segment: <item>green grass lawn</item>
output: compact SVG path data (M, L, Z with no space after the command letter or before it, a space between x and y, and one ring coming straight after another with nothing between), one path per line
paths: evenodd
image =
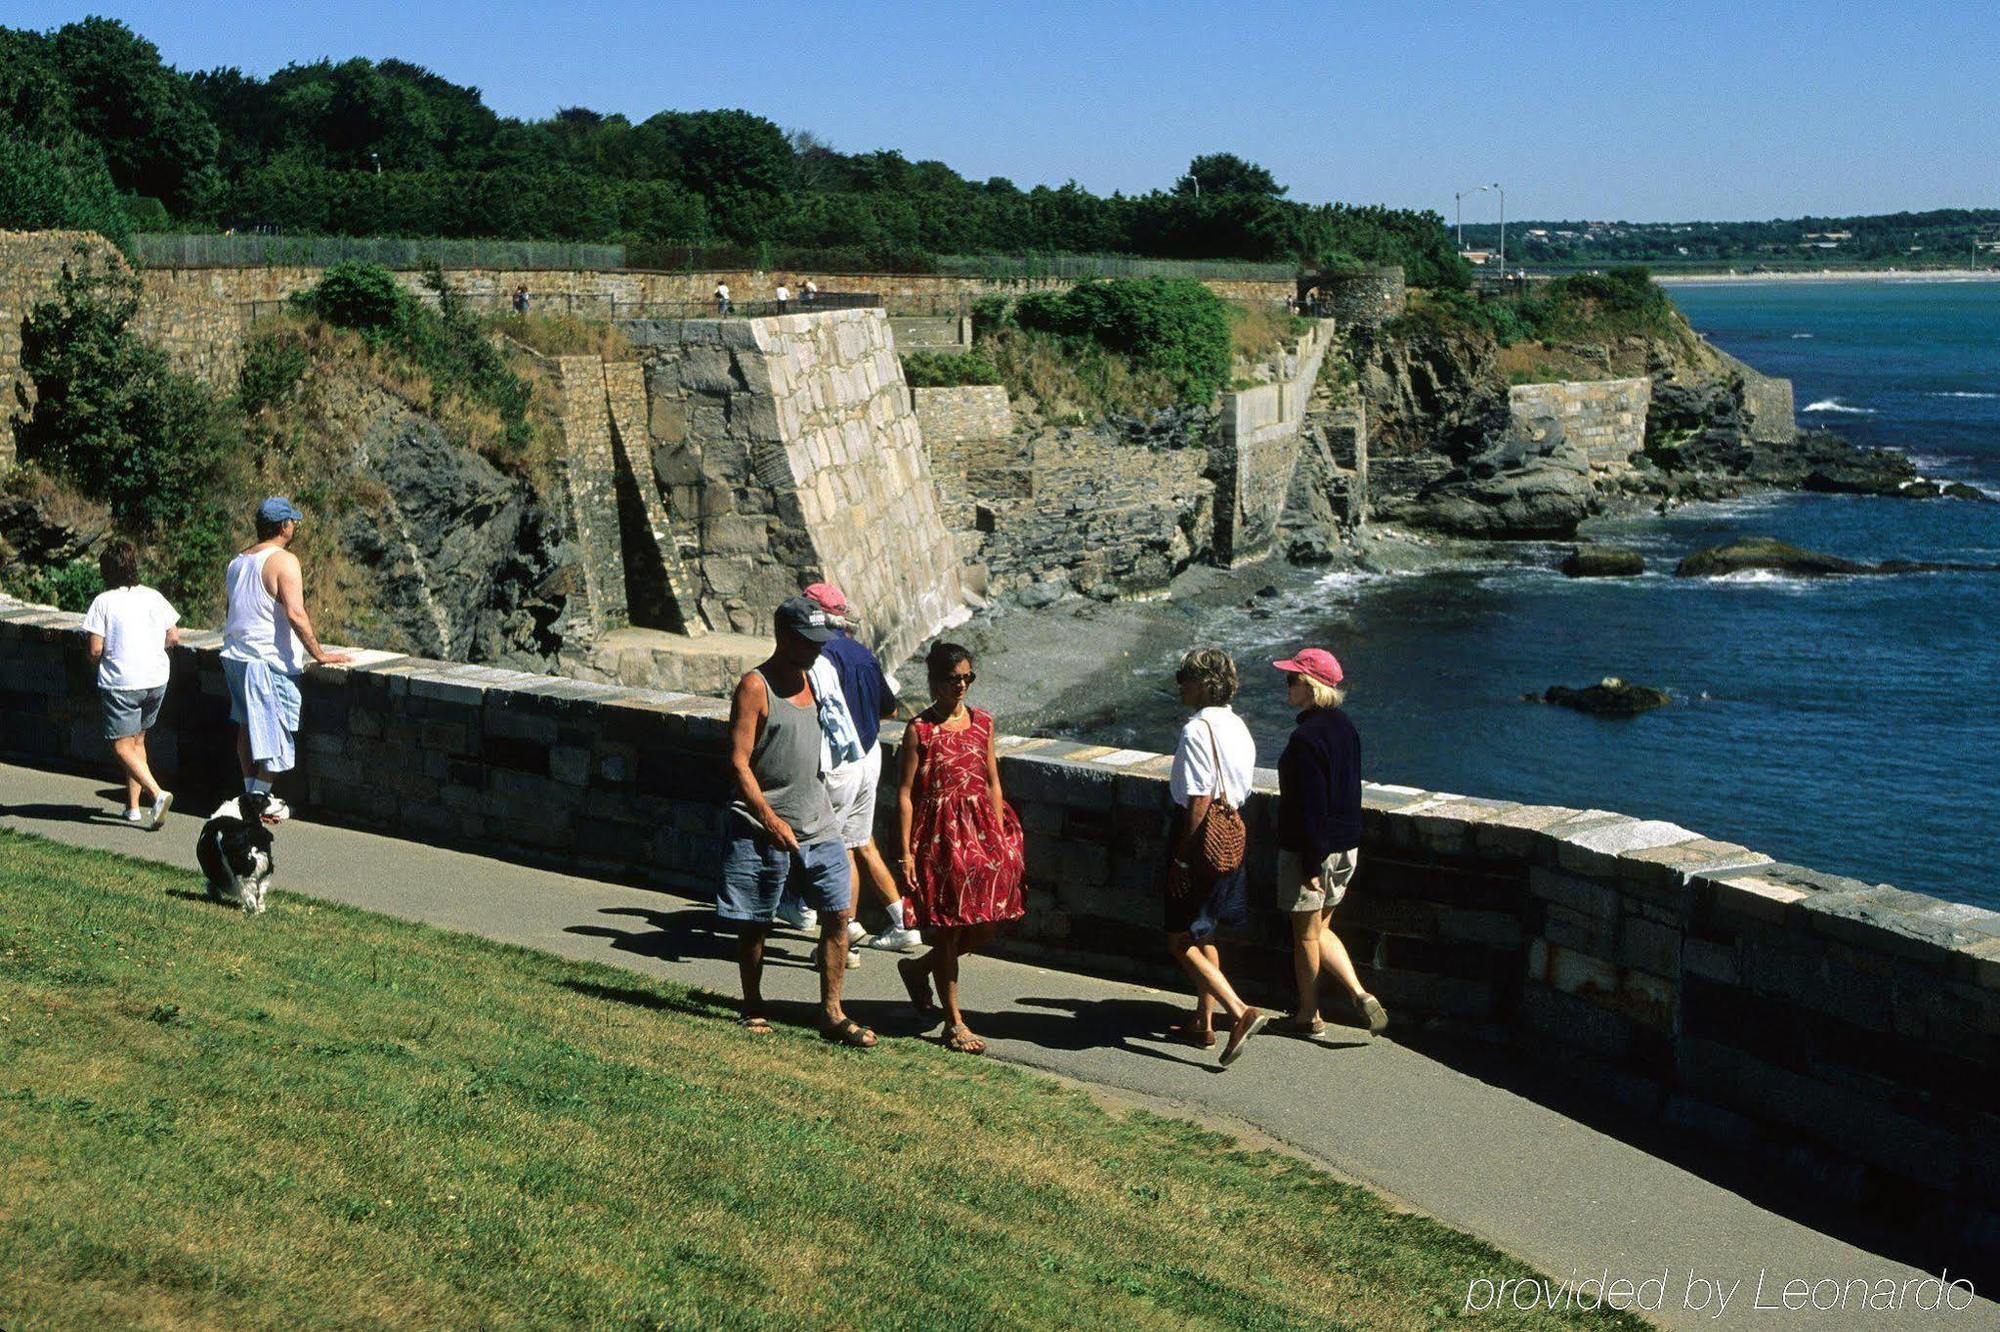
M1075 1089L904 1039L865 1053L831 1048L804 1031L748 1038L711 999L672 985L281 894L256 921L203 901L195 875L0 832L0 1327L659 1325L669 1326L1425 1328L1456 1320L1472 1277L1525 1274L1499 1251L1293 1161L1168 1118L1106 1112ZM1479 1316L1485 1325L1539 1327L1581 1320L1507 1312Z

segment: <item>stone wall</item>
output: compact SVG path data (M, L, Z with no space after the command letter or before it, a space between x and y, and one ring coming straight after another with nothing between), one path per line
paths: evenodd
M947 388L913 388L910 394L939 496L941 514L947 527L958 530L974 528L978 503L1025 499L1033 496L1033 441L1015 433L1016 422L1004 388L997 386L967 386Z
M1817 873L1670 825L1606 813L1371 785L1365 790L1361 871L1336 923L1368 986L1397 1013L1398 1030L1421 1028L1424 1016L1565 1072L1590 1093L1824 1186L1888 1226L1949 1235L2000 1254L2000 1121L1988 1089L2000 1070L2000 913ZM711 891L721 851L726 702L381 654L306 674L300 769L279 784L310 816L478 852L700 894ZM1169 761L1164 755L1052 740L1003 737L1000 775L1028 835L1027 917L1003 936L1005 952L1165 979L1157 886ZM79 616L0 603L0 749L10 761L108 772ZM181 789L186 809L228 790L233 764L215 633L193 632L174 656L174 681L153 742L156 769ZM1235 938L1232 974L1256 1002L1290 992L1286 923L1273 902L1273 774L1262 770L1244 813L1251 832L1252 926ZM892 833L893 802L879 803L878 835Z
M673 529L697 534L687 564L700 585L699 614L711 628L766 634L772 608L810 581L838 582L861 612L871 644L887 659L905 658L961 608L960 556L943 524L918 425L881 309L824 311L757 319L630 322L626 331L645 350L652 474Z
M1404 313L1407 307L1407 289L1403 267L1392 265L1349 273L1307 275L1297 279L1296 292L1302 304L1310 309L1315 301L1320 313L1335 320L1340 329L1378 325Z
M997 385L910 389L912 408L925 442L935 456L937 449L1005 438L1013 433L1015 421L1005 389Z
M1223 395L1210 469L1216 481L1215 557L1230 566L1269 555L1298 461L1300 433L1334 327L1332 320L1319 320L1292 350L1281 353L1278 382Z
M1584 448L1593 470L1618 470L1628 466L1632 457L1643 449L1652 382L1648 376L1632 379L1516 385L1509 389L1509 411L1513 424L1538 442L1547 436L1552 421L1559 424L1567 441Z
M1738 359L1717 349L1712 349L1728 367L1741 376L1743 409L1751 440L1757 443L1790 444L1796 440L1797 424L1793 384L1789 379L1765 375Z
M970 349L973 339L970 315L892 315L890 321L894 344L899 352L918 351L962 351Z
M599 633L629 624L629 617L612 427L607 404L603 362L597 355L553 357L554 381L558 398L557 413L564 440L561 475L566 525L578 546L591 626Z
M1213 548L1214 484L1205 474L1208 452L1198 449L1152 449L1084 437L1040 439L1033 444L1027 499L1003 499L981 492L974 518L983 540L976 551L996 587L1062 579L1088 594L1105 599L1161 593L1175 574Z

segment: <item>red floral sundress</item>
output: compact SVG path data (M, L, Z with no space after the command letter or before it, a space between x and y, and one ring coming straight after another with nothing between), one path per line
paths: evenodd
M911 849L915 860L909 896L917 928L956 927L1015 920L1025 915L1022 887L1024 871L1023 834L1015 811L1003 802L1004 816L997 824L988 790L986 762L993 728L990 714L969 708L970 724L957 732L920 718L908 727L924 759L916 785Z

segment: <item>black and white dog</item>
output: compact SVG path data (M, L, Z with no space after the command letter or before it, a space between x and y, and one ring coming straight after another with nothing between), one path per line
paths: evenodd
M263 819L271 798L265 793L248 793L219 806L201 828L196 847L198 862L206 875L209 896L219 902L234 902L250 915L262 913L274 869L273 838Z

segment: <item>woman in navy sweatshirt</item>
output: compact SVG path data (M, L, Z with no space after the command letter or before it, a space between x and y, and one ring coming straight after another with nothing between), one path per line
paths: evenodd
M1326 1026L1319 1012L1319 982L1327 972L1344 984L1355 1009L1373 1035L1385 1029L1389 1020L1381 1003L1361 986L1346 948L1330 928L1331 915L1346 891L1357 868L1361 826L1360 740L1354 726L1341 708L1345 695L1342 667L1330 651L1307 647L1272 665L1286 674L1289 703L1298 711L1297 726L1279 759L1277 902L1290 913L1294 943L1294 965L1299 1001L1289 1027L1302 1034L1317 1034Z

